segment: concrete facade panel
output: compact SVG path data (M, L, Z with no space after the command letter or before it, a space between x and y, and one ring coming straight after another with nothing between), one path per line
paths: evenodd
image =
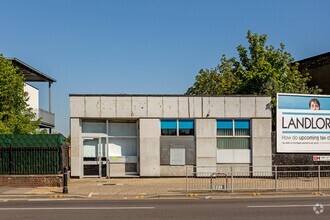
M198 176L198 173L201 173L201 175L206 175L203 173L209 173L210 176L212 173L216 173L216 157L198 157L197 160L197 166L196 171Z
M271 156L265 157L267 156L256 156L253 159L253 163L251 164L255 167L267 167L267 168L272 166L272 158Z
M272 158L271 156L267 157L263 156L259 157L257 156L253 158L253 176L272 176Z
M163 117L168 118L178 118L179 116L178 101L179 103L178 97L163 97Z
M163 101L162 97L147 97L147 117L157 117L162 118L163 116Z
M197 138L202 137L208 137L215 138L216 136L216 120L214 119L195 119L195 129L196 127L195 135Z
M81 133L82 131L81 126L82 120L78 118L71 118L70 121L70 132L71 138L77 138L81 137Z
M140 153L140 176L159 176L160 174L160 123L159 119L139 119L140 133L139 143Z
M178 118L190 118L190 115L188 101L189 99L186 97L179 97L179 103L178 107L179 109Z
M243 97L245 98L241 98L241 102L240 107L241 117L244 118L248 118L255 117L256 115L256 98L254 97Z
M82 166L81 159L82 161L81 157L77 157L71 156L70 161L71 159L71 169L70 171L71 177L77 177L81 178L83 176L82 171Z
M202 97L192 97L193 103L192 110L193 108L193 112L192 116L197 118L202 117Z
M160 175L165 177L165 176L169 177L174 176L179 176L184 177L186 176L187 168L186 166L167 166L163 165L161 166L160 167Z
M256 117L271 117L271 98L269 97L256 97Z
M212 97L210 100L210 112L209 117L219 118L220 117L224 117L224 112L225 110L224 99L225 101L224 97Z
M85 115L85 106L84 97L70 97L70 117L84 117Z
M200 138L196 138L196 148L197 164L197 166L199 162L198 162L200 157L206 157L215 158L216 156L216 138L204 138L198 137ZM213 165L215 164L211 164L209 165Z
M116 117L116 99L115 97L103 96L101 98L101 117L107 117L111 118L112 117Z
M147 97L132 97L132 113L133 113L132 117L147 117Z
M85 97L85 117L101 117L101 97Z
M214 119L196 119L195 122L196 132L195 130L196 142L196 165L199 166L215 166L216 162L216 120ZM203 172L215 172L214 168L208 169L203 168ZM199 167L197 172L202 172Z
M259 156L264 156L268 157L272 155L271 144L271 139L269 138L258 138L254 137L252 138L253 154L253 158Z
M139 120L140 130L140 138L160 138L160 120L158 119L141 119Z
M202 100L202 116L200 117L206 118L210 116L211 108L211 102L210 104L211 100L210 102L211 98L209 97L203 97Z
M241 107L240 109L241 98L239 97L225 97L224 103L225 107L225 117L228 118L235 118L240 117L241 113L240 112Z
M121 117L130 118L132 117L132 97L117 97L117 111L116 113L117 117Z
M255 118L251 120L252 128L252 136L254 137L258 137L271 138L272 120L270 119L259 119Z
M248 176L250 172L250 164L229 164L231 165L225 164L217 164L217 172L221 173L225 173L226 174L231 175L231 171L237 173L239 173L239 175L243 175L241 174L246 173Z

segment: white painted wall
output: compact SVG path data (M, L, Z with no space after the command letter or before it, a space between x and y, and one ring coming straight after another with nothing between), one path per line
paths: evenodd
M25 83L24 86L24 91L28 93L29 99L27 102L27 103L31 108L35 109L39 109L39 90L36 88L30 85Z

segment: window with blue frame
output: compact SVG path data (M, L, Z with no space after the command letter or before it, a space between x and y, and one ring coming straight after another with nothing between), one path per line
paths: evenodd
M161 135L166 136L176 136L177 134L177 120L161 120Z
M251 148L250 143L250 120L242 119L225 119L223 120L217 120L217 148L220 149L249 149Z
M165 120L161 120L161 135L164 136L193 136L194 134L194 120L186 120L182 119L178 120L174 119L167 119Z
M179 134L180 136L184 135L188 135L193 136L194 134L194 120L178 120L179 128Z

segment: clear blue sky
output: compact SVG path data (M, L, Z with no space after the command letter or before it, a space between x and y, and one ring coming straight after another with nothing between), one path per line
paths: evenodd
M56 79L52 92L52 109L56 116L56 131L69 135L69 94L85 93L100 94L126 93L131 94L182 94L191 86L198 71L203 68L213 68L218 64L222 53L228 57L237 56L236 47L240 44L246 44L245 38L247 30L268 36L268 43L278 47L282 42L296 60L302 59L330 51L330 0L279 0L273 1L257 0L243 1L199 0L119 0L115 1L109 0L2 0L0 6L0 52L6 57L15 57ZM41 85L40 92L46 94L41 96L42 108L47 109L47 85Z

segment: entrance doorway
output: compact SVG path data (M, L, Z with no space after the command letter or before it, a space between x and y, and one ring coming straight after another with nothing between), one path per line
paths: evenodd
M83 176L86 177L106 177L107 175L107 155L106 138L104 137L84 137L83 140Z

